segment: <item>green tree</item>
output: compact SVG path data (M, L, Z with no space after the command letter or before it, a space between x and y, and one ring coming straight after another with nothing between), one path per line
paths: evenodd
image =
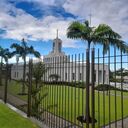
M5 49L1 47L0 48L0 55L1 59L0 72L0 86L2 83L2 74L3 64L3 60L7 63L8 63L8 59L12 57L12 53L8 50L10 49Z
M92 27L90 26L88 21L86 21L83 23L77 22L79 21L75 21L71 23L68 28L67 33L67 37L73 39L80 39L84 41L88 44L88 48L90 51L90 46L92 42L95 44L99 44L103 45L103 50L105 54L109 48L109 46L115 46L119 49L120 49L124 52L126 52L128 50L128 46L126 44L122 39L121 41L121 36L117 33L114 31L113 31L111 27L105 24L99 24L99 26L97 27Z
M121 36L117 33L114 31L113 31L111 27L105 24L99 24L99 26L97 27L92 27L89 25L89 21L85 21L84 23L80 23L79 21L73 21L69 26L67 30L67 37L73 39L80 39L86 43L88 44L87 50L88 48L87 57L87 65L90 70L90 63L90 47L91 43L97 44L101 44L103 47L103 53L105 54L109 49L110 45L116 47L122 51L125 52L128 50L128 46L126 44L122 39L121 41ZM87 83L86 88L86 117L84 119L89 121L91 120L90 116L89 105L89 85ZM90 72L88 69L86 72L86 76L87 74L89 81L90 79ZM88 83L90 81L86 82Z
M42 80L42 78L46 77L44 76L48 69L49 68L45 68L45 64L41 62L39 62L33 66L33 77L35 82L36 88L38 87Z
M45 85L44 86L44 81L45 73L47 72L48 68L46 68L44 63L40 62L39 62L35 64L34 63L32 70L33 68L32 73L33 82L32 87L32 93L31 91L32 97L32 115L38 118L40 118L42 113L44 112L45 108L40 107L42 100L44 100L48 95L48 91Z
M20 58L21 56L24 62L23 71L23 83L21 95L22 94L26 93L25 92L25 84L26 70L26 59L27 55L32 54L36 57L39 58L40 58L40 53L33 48L33 46L28 46L24 39L22 39L21 44L13 43L11 46L11 48L14 48L16 50L11 53L14 55L19 55Z

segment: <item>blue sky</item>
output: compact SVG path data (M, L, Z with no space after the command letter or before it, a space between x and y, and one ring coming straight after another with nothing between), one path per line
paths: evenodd
M9 48L12 43L20 43L21 38L25 38L29 45L33 45L36 50L40 51L41 54L44 55L48 54L52 49L52 41L56 36L56 30L59 29L59 38L61 38L63 42L63 51L67 54L73 54L84 53L86 48L86 44L79 40L75 40L67 39L66 35L66 31L68 26L72 21L77 20L84 20L89 19L90 11L92 14L92 26L96 26L101 23L104 23L109 25L122 36L127 43L128 37L128 9L127 0L107 0L109 1L101 0L46 0L48 1L42 0L1 0L0 5L0 45L5 48ZM101 46L97 45L96 48L101 48ZM14 61L14 59L10 61Z

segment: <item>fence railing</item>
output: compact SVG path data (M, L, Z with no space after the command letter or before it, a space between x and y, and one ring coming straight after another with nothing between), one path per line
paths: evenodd
M89 127L95 128L106 127L125 128L125 124L127 126L125 119L128 115L128 108L127 110L128 102L128 54L119 53L115 48L113 53L109 51L107 55L101 54L99 50L91 49L90 54L88 49L85 54L80 54L76 55L66 56L47 58L47 61L42 63L35 63L31 60L28 62L26 70L25 91L22 96L21 92L23 85L23 66L17 64L13 64L11 68L11 72L8 64L3 67L1 71L2 75L2 81L3 83L0 87L0 96L4 101L12 104L22 110L26 112L29 117L32 116L45 123L51 128L74 127L90 128Z

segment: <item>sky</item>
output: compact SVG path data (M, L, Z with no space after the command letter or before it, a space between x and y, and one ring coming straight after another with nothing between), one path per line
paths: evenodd
M63 51L67 54L73 54L84 53L86 48L86 43L79 40L71 40L66 37L66 32L69 25L72 21L78 21L82 22L89 19L90 12L92 14L91 21L91 26L98 26L98 24L105 23L112 27L113 30L119 33L122 37L122 39L128 42L128 3L127 5L128 0L0 0L0 45L4 48L9 48L12 43L19 43L23 37L27 41L28 45L33 45L35 49L39 51L42 56L48 54L52 49L52 41L56 36L56 30L59 29L59 37L63 42ZM10 61L12 62L16 60L14 56ZM96 48L101 48L101 46L97 45Z

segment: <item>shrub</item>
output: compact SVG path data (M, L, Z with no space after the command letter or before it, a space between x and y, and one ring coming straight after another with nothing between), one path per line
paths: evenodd
M115 90L121 91L121 89L117 88L115 88L115 87L108 84L100 84L96 86L95 89L95 90L102 91ZM128 90L124 90L122 91L128 92Z
M119 83L124 82L124 79L120 80L122 79L118 79L112 78L111 77L110 82L118 82Z
M65 86L69 86L79 88L84 88L82 89L86 88L86 83L84 82L77 82L79 81L73 82L59 81L47 81L43 83L48 84L54 85L63 86L64 85Z

